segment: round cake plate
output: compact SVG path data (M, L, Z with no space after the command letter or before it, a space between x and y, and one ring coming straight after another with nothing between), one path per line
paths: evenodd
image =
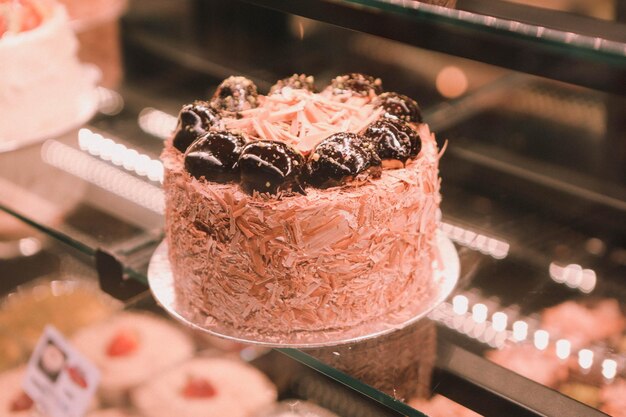
M423 318L448 297L456 285L460 272L460 263L455 245L440 231L437 235L437 243L440 253L440 262L434 261L432 294L416 296L415 302L397 312L349 328L314 331L302 331L287 333L248 333L243 330L222 324L210 317L188 312L176 305L173 276L168 256L168 248L165 240L158 246L150 261L148 269L148 280L150 288L156 300L172 317L193 329L219 337L242 343L260 345L268 347L297 348L309 348L331 346L356 342L380 336L408 326Z

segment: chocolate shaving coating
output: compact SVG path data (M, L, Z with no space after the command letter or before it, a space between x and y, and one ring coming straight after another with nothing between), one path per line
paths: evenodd
M289 87L293 89L302 89L307 90L311 92L316 92L314 84L314 77L303 74L293 74L291 77L285 78L276 82L271 88L269 94L273 94L281 91L284 87Z
M365 140L371 142L373 150L382 161L399 161L403 166L410 157L415 157L421 149L421 141L416 131L411 128L408 124L398 119L383 118L370 125L363 133Z
M407 96L393 92L385 92L376 99L375 104L380 106L385 110L384 117L397 118L407 122L421 123L423 121L420 107L416 101Z
M320 142L310 155L305 167L305 174L306 182L318 188L325 188L340 185L371 168L373 176L380 176L380 159L373 152L368 149L369 143L360 136L352 133L337 133Z
M252 194L255 190L261 193L275 194L281 191L289 191L304 192L299 179L304 162L304 156L284 142L263 140L251 142L244 147L237 163L241 171L241 185L245 192Z
M244 77L238 76L231 76L223 81L218 87L212 98L210 103L214 108L225 111L235 113L258 106L258 95L256 85L250 80Z
M184 162L186 170L193 176L198 179L202 177L208 180L223 183L237 180L239 177L239 171L236 165L238 159L247 140L241 135L225 131L214 131L206 134L198 139L190 145L185 154Z
M173 139L173 144L179 151L184 152L197 139L201 136L207 133L209 129L217 124L220 118L218 113L210 107L209 103L204 101L195 101L191 104L188 104L182 107L178 117L178 122Z
M371 91L375 94L381 94L383 90L382 87L382 82L379 78L375 78L371 76L358 73L351 73L338 76L332 80L331 85L333 94L337 95L349 92L352 92L362 96L369 96Z

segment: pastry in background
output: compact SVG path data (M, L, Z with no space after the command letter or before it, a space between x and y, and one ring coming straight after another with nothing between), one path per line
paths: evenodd
M481 415L447 398L438 394L428 400L422 399L417 399L409 401L409 405L419 411L431 417L481 417Z
M68 336L77 330L87 325L101 320L109 316L121 307L121 303L102 293L96 283L77 280L42 282L31 285L26 285L8 296L0 304L0 327L2 334L9 335L15 340L19 341L25 350L24 354L28 355L36 345L46 325L50 324L57 328L62 334Z
M21 387L23 379L25 375L26 367L18 367L0 374L0 417L29 417L33 415L34 408L34 404L31 398L25 393Z
M519 344L517 345L507 345L503 349L490 351L486 353L486 357L493 362L518 374L543 385L550 387L555 387L567 378L569 373L568 369L567 362L561 360L553 353L551 347L543 351L535 348L532 344Z
M612 336L618 337L626 327L626 320L621 311L618 301L614 299L604 299L585 303L572 301L568 301L546 309L542 312L541 327L546 330L554 337L569 339L573 347L582 347Z
M626 380L622 379L618 379L611 384L606 385L601 389L600 398L603 404L600 409L603 412L608 414L613 417L626 417Z
M119 408L110 408L106 409L97 410L89 413L84 417L137 417L137 415L127 410ZM182 417L181 415L177 417Z
M301 400L284 400L274 406L270 409L254 415L256 417L338 417L336 414L313 403Z
M77 57L78 42L69 24L65 8L54 0L2 0L0 4L0 86L0 112L3 121L0 125L0 148L12 146L16 143L47 139L51 135L63 133L87 121L96 112L98 101L96 86L100 73L94 66L81 64Z
M143 415L153 417L171 417L175 416L194 417L218 416L239 417L250 417L260 410L269 407L276 399L276 389L267 377L257 369L243 362L219 358L195 358L162 373L144 384L132 393L132 403Z
M190 357L194 351L194 346L189 336L172 323L155 315L144 313L122 312L104 321L80 330L72 339L74 346L94 363L102 373L99 391L103 404L119 406L126 404L130 390L166 369Z
M71 22L80 43L79 56L82 61L94 64L99 67L102 73L101 85L110 88L118 87L123 77L123 70L119 21L127 6L127 0L58 0L66 6Z

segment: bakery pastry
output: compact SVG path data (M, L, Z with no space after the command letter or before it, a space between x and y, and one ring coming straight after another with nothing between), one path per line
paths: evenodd
M553 349L549 348L543 351L537 349L531 344L506 345L503 349L488 351L485 356L495 363L518 374L536 382L549 387L555 387L561 382L567 379L569 374L567 362L561 360L554 354Z
M194 351L193 343L188 335L169 322L151 314L141 313L123 312L107 320L88 327L76 333L72 339L74 346L94 363L101 371L100 395L104 403L112 405L122 405L128 400L127 396L130 390L154 375L190 357Z
M265 410L258 414L255 414L255 417L337 417L336 414L311 402L300 400L284 400L274 406L269 410Z
M0 307L0 345L5 345L2 341L5 336L10 336L14 343L18 343L22 350L22 355L29 355L38 342L46 325L52 325L65 335L69 336L78 329L106 318L121 307L121 303L102 293L96 283L80 280L63 280L51 281L43 280L23 286L1 301ZM0 346L0 353L4 349Z
M481 415L447 398L438 394L427 400L423 399L416 399L409 402L409 405L419 411L431 417L481 417Z
M435 238L440 199L438 169L439 152L433 135L422 121L418 104L406 96L383 92L381 80L359 74L349 74L335 78L321 93L315 93L311 77L295 75L279 82L268 96L259 95L253 82L238 76L223 81L210 102L197 101L182 108L177 129L167 142L162 157L165 166L166 232L178 306L189 315L203 317L242 332L276 334L341 329L374 320L383 321L406 312L430 296L433 262L439 258Z
M97 105L96 84L100 73L95 67L82 65L77 58L77 40L69 25L65 9L53 0L21 0L11 1L1 0L0 5L0 97L0 113L5 123L0 123L0 142L26 141L41 138L50 134L57 134L82 122L92 115Z
M612 336L618 337L626 327L626 319L622 314L618 301L614 299L603 299L586 303L567 301L546 309L542 313L541 326L555 336L569 339L574 347L582 347Z
M262 372L243 362L220 358L195 358L167 371L138 388L132 395L133 404L143 415L155 417L183 416L187 417L214 416L247 417L258 411L271 405L276 399L277 394L274 386Z
M0 417L26 417L31 415L35 408L32 399L25 393L21 387L26 371L25 367L19 367L7 371L0 374Z
M602 402L601 411L613 417L626 417L626 380L622 379L618 379L611 384L605 386L601 389L600 398Z
M107 408L109 409L104 409L93 411L87 414L86 417L133 417L137 416L133 413L124 409L112 408Z

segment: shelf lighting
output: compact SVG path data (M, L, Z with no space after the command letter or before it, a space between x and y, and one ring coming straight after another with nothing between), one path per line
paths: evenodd
M440 228L451 240L463 246L473 249L497 259L502 259L507 256L510 248L510 244L506 242L454 225L448 223L442 222Z
M463 315L467 313L468 312L469 302L467 297L463 295L457 295L452 299L452 304L453 312L458 315Z
M563 267L553 262L549 266L549 272L550 276L554 282L568 286L570 288L577 289L582 292L587 294L592 292L595 288L597 283L597 276L594 270L588 269L583 269L581 265L575 264L570 264Z
M547 347L549 343L549 334L547 331L543 330L537 330L534 334L534 343L535 347L539 350L545 350Z
M515 321L513 324L513 339L519 342L522 341L526 339L528 335L528 325L526 322L519 320L520 321Z
M605 359L602 363L602 374L605 378L610 380L611 379L615 378L615 377L617 373L617 363L615 360L611 359Z
M115 165L120 166L129 171L133 171L138 175L146 177L152 181L163 183L163 166L161 162L137 151L129 148L108 138L104 138L102 135L95 133L88 129L84 128L79 131L78 139L79 147L83 150L106 161L109 161Z
M486 305L481 303L476 303L472 308L472 319L477 323L483 323L486 321L488 313L488 309Z
M568 340L564 339L560 339L556 341L556 353L557 357L564 360L566 359L570 356L571 352L571 342Z
M497 312L493 314L492 319L492 326L495 331L500 332L505 331L507 326L508 320L508 316L503 312Z
M167 139L175 129L177 124L177 118L160 110L149 107L142 109L138 117L138 123L141 129L145 132L161 139Z
M590 369L593 363L593 359L594 355L592 350L587 349L581 349L578 353L578 362L581 368L584 369Z

